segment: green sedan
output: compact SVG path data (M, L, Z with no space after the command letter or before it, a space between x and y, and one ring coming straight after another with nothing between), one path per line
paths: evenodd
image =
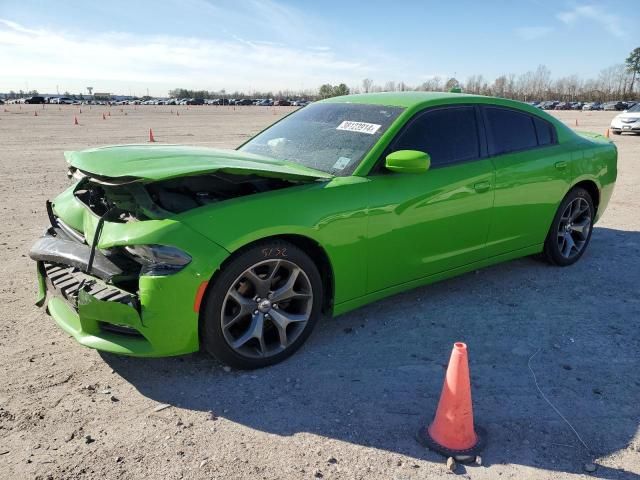
M203 348L223 362L237 368L259 368L286 359L305 342L322 315L338 315L393 294L510 259L541 253L552 265L569 266L582 257L590 241L593 224L603 215L612 194L617 174L617 147L601 135L576 133L543 111L520 102L466 94L410 92L344 96L314 103L289 115L233 151L173 145L124 145L66 153L72 185L47 205L50 227L31 249L30 257L37 262L39 300L59 325L83 345L105 351L136 356L182 355Z

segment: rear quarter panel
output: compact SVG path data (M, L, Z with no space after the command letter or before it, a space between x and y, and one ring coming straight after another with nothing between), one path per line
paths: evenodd
M596 216L596 222L600 219L607 207L613 192L617 176L617 148L615 144L601 135L582 133L576 142L576 147L571 167L574 185L583 181L593 181L598 187L600 194Z

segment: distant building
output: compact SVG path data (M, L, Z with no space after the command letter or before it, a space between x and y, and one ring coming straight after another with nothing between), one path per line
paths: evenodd
M106 93L96 92L93 94L93 98L96 100L111 100L111 93Z

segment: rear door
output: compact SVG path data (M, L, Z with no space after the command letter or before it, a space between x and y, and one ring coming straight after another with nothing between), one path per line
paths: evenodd
M496 170L494 210L487 245L487 252L490 257L543 243L557 208L569 185L570 166L564 148L557 144L555 129L551 123L539 117L515 109L493 106L482 106L482 110L487 137L488 150Z
M380 160L380 164L370 176L370 201L367 252L369 269L367 287L369 293L475 262L486 257L485 248L493 200L493 183L494 169L491 160L487 158L478 109L472 105L434 108L417 114L397 136ZM390 172L384 168L384 156L396 150L421 150L431 156L431 168L424 173L412 174Z

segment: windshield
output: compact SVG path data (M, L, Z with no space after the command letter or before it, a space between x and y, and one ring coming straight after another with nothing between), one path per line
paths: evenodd
M288 161L338 176L346 176L351 174L362 159L404 109L397 107L342 103L319 103L312 104L293 113L247 142L238 149L242 151Z
M636 104L632 106L632 107L627 110L629 112L640 112L640 103L636 103Z

